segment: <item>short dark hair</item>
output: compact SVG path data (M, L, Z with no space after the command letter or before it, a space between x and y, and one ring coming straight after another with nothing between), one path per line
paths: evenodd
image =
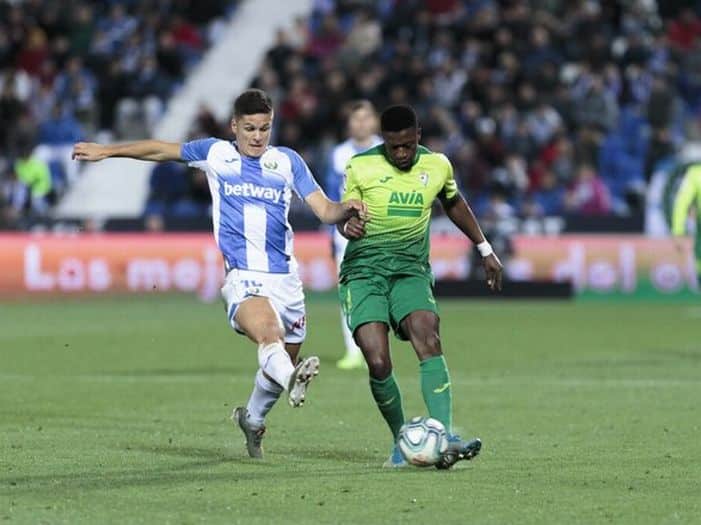
M416 113L412 107L408 105L394 105L385 109L382 113L380 118L381 130L384 132L395 132L404 130L410 128L418 128L418 119Z
M240 117L244 115L251 115L265 113L271 113L273 110L273 105L270 97L265 91L258 89L252 88L246 90L237 97L234 103L234 117Z
M362 109L366 109L375 115L376 111L374 105L369 100L365 99L355 100L355 101L351 102L349 109L349 113L354 113Z

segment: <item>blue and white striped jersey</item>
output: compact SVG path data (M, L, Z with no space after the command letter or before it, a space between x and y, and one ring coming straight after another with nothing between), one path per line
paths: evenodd
M181 149L181 158L190 165L206 172L212 199L214 237L224 257L227 270L234 268L272 273L290 273L293 253L293 234L288 218L292 189L303 199L319 188L304 160L293 150L283 147L269 147L261 157L250 157L240 154L234 143L213 138L207 138L184 143Z

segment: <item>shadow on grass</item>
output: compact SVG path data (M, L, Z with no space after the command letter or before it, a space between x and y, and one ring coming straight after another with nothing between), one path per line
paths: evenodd
M243 452L233 452L223 448L210 448L179 446L165 446L131 445L125 452L151 453L161 457L164 462L168 461L164 456L189 459L182 463L155 466L151 468L137 468L125 470L114 470L96 469L71 472L30 475L4 476L0 478L0 496L6 497L47 493L52 495L73 493L77 491L96 491L143 487L171 486L192 484L196 485L220 482L234 483L275 479L279 481L313 477L332 478L390 474L396 470L378 468L382 461L375 454L346 451L290 448L279 450L262 461L242 456ZM289 460L287 456L304 460L324 460L324 465L307 465L303 468L297 463ZM224 472L213 470L227 464L232 468Z
M115 370L117 371L102 370L98 375L131 377L132 376L144 377L155 376L169 376L173 377L186 376L228 376L241 374L243 370L229 367L203 367L199 368L193 368L171 369L167 368L147 369Z

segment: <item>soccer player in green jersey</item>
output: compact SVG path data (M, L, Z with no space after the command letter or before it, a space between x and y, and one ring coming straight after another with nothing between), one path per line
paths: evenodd
M690 208L695 205L697 218L696 227L695 252L696 260L696 268L699 284L701 284L701 164L693 164L687 169L678 192L675 199L672 216L672 232L674 236L681 237L685 235L686 231L686 224Z
M371 221L349 220L338 227L349 240L340 272L339 294L349 327L368 364L372 394L393 435L395 446L385 466L402 466L407 465L395 442L404 420L400 390L393 374L388 333L390 325L399 338L410 341L420 362L421 390L430 416L442 422L449 433L449 447L437 467L449 468L460 459L470 459L478 454L481 447L480 439L465 441L452 433L452 400L451 383L440 343L438 310L432 292L433 277L429 262L429 227L432 203L438 197L452 222L475 244L481 253L489 287L493 290L501 289L502 265L492 250L468 204L458 191L450 162L445 155L432 152L419 145L420 129L415 112L409 105L388 107L381 115L382 144L351 158L346 169L346 186L343 199L362 199L368 205Z

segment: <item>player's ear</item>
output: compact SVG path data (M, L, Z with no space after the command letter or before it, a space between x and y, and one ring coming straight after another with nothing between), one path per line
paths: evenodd
M420 142L422 134L422 128L419 126L417 126L416 135L417 139L417 143Z
M232 117L230 124L231 129L234 135L236 135L237 131L237 125L236 118L234 117Z

